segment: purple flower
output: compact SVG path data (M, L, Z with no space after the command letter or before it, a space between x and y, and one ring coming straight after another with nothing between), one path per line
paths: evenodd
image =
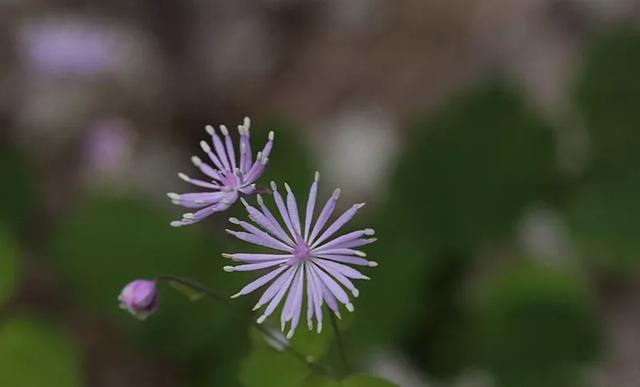
M124 287L118 298L120 302L120 308L127 310L134 316L141 320L143 320L156 311L158 303L158 297L156 287L156 282L151 280L138 279L131 282Z
M85 76L98 75L112 72L120 61L117 42L112 33L107 29L79 20L65 20L44 22L28 28L24 34L24 50L30 65L37 71L57 75L70 75Z
M180 178L196 186L209 189L210 191L181 194L167 193L173 203L187 208L199 210L194 213L185 213L182 220L170 222L172 226L178 227L195 223L214 213L226 210L239 198L240 194L250 195L256 192L255 181L261 176L265 169L273 145L274 133L269 131L268 140L261 152L257 153L255 162L253 162L249 136L250 119L246 117L242 125L237 126L240 135L239 148L239 158L237 162L231 138L228 130L223 124L219 127L224 137L224 141L216 133L213 127L209 125L205 128L212 138L213 149L206 141L201 141L200 145L211 161L213 166L203 161L197 156L192 156L192 162L205 175L211 180L207 181L191 178L183 173L179 173Z
M129 169L127 168L133 155L134 141L133 130L129 122L125 119L117 117L113 117L100 120L94 123L87 132L84 145L85 160L92 178L95 179L97 174L100 177L115 177L122 174Z
M356 213L365 203L355 204L331 223L327 223L335 208L341 190L336 189L314 222L313 217L316 200L319 176L316 172L307 203L304 224L300 221L296 199L289 186L285 183L286 199L281 196L273 182L271 186L277 208L286 228L277 220L265 205L260 195L257 196L260 209L251 206L242 199L251 219L259 226L233 218L229 220L245 231L226 231L244 241L277 250L278 254L222 254L226 257L241 263L235 266L225 266L224 271L251 271L265 269L269 271L240 290L233 298L248 294L270 283L255 306L254 311L266 305L266 309L257 321L261 324L287 296L280 316L281 328L284 332L285 323L290 322L290 329L286 337L291 339L299 322L302 309L304 288L306 287L306 316L309 330L313 329L313 318L317 323L318 334L322 329L322 307L324 303L341 319L338 303L343 304L349 312L354 309L345 288L358 298L359 293L351 279L370 279L348 265L376 267L376 262L365 259L366 253L354 249L374 242L376 238L366 238L374 234L373 229L364 229L334 236Z

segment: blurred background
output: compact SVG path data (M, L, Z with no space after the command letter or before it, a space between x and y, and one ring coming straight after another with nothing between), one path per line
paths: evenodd
M191 304L179 294L163 287L160 311L143 324L117 308L117 295L128 280L168 273L196 278L225 296L233 294L253 275L223 273L220 253L244 248L223 232L229 216L242 216L241 205L192 227L172 229L168 223L185 211L171 206L164 193L189 191L176 172L196 174L188 159L198 153L205 124L236 126L246 114L251 117L253 146L262 146L269 130L276 130L275 148L262 183L287 180L297 192L306 192L316 169L322 172L321 189L326 198L334 187L342 187L341 209L362 200L369 202L352 227L375 227L379 241L366 250L381 266L366 271L374 280L361 284L355 312L342 322L349 359L355 369L384 377L404 387L640 386L640 124L640 0L475 0L173 1L2 0L0 8L0 385L16 387L308 386L308 370L287 355L273 351L245 323L233 319L225 309L205 301ZM293 342L300 350L332 365L338 361L330 329L317 337L300 329ZM242 311L251 307L252 296L234 301Z

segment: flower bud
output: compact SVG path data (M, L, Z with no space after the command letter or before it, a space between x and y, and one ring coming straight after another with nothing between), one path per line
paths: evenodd
M120 308L129 311L132 315L141 320L143 320L156 311L158 302L158 297L156 287L156 282L149 280L139 279L131 282L124 287L118 298L120 302Z

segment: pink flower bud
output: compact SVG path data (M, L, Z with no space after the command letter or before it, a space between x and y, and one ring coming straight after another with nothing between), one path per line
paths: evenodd
M139 279L131 282L124 287L118 298L120 302L120 308L127 310L138 319L143 320L156 311L158 302L158 297L156 287L156 282L149 280Z

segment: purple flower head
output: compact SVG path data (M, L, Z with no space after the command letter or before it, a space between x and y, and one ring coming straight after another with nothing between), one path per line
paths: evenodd
M158 301L158 297L156 287L156 282L149 280L139 279L131 282L124 287L118 298L120 302L120 308L128 311L134 316L141 320L146 319L149 315L154 313L157 309Z
M241 227L243 231L226 230L241 240L279 251L272 254L222 254L240 264L233 266L225 266L224 271L251 271L265 269L269 271L240 290L233 298L248 294L270 283L255 306L254 311L266 305L266 310L257 320L260 324L271 314L286 297L280 317L282 331L287 323L291 322L287 338L292 337L299 322L303 306L303 294L306 287L306 316L309 330L313 329L313 318L317 323L317 333L322 331L322 307L324 303L340 319L339 302L349 311L353 311L353 306L345 289L349 290L355 298L360 294L351 280L369 278L348 265L376 267L377 262L367 260L365 253L354 248L370 244L377 239L368 237L374 235L374 229L363 229L336 236L337 232L354 216L364 203L355 204L331 223L327 223L334 210L341 191L337 188L313 222L319 175L317 171L308 198L304 223L300 220L296 198L286 182L286 198L281 196L275 183L271 183L275 202L285 227L278 221L265 205L260 195L258 197L259 210L242 200L251 218L257 226L231 217L230 222Z
M196 211L183 214L183 219L171 222L171 226L178 227L193 224L214 213L224 211L237 201L241 194L249 195L256 193L255 181L264 173L273 144L274 135L273 131L269 132L268 141L261 152L257 153L256 160L252 162L252 155L249 137L250 120L247 116L242 125L237 126L240 135L239 148L239 160L237 160L231 138L228 130L223 124L219 127L224 139L217 135L213 127L209 125L205 128L207 132L212 138L213 149L206 141L200 141L201 148L207 155L213 165L202 161L199 157L195 156L191 159L193 163L210 181L206 181L192 178L182 173L178 173L181 179L196 186L210 190L206 192L198 192L182 194L167 193L173 203Z

